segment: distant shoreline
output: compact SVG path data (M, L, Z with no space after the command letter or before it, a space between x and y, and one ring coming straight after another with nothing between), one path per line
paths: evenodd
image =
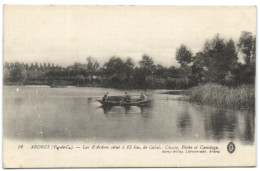
M165 92L161 92L157 94L166 94L177 95L181 94L187 90L179 90L181 89L175 90L171 89L159 88L150 88L146 89L136 88L127 88L129 89L123 88L114 87L98 86L84 86L68 85L61 85L66 87L61 87L59 88L72 87L81 87L79 88L86 87L103 88L109 88L121 90L165 90ZM47 87L54 88L50 86L52 85L44 84L23 84L18 83L16 84L3 84L3 86L8 86L12 87L13 86L17 86L38 87L36 86L43 87Z
M157 94L162 94L175 95L186 95L184 94L188 91L184 90L170 90L168 91L159 93Z
M139 91L148 90L162 90L162 92L158 92L155 94L159 94L176 95L186 95L184 94L188 91L186 90L175 90L165 89L161 89L157 88L159 89L126 89L129 90L138 90L136 91L141 90ZM110 89L109 88L120 90L127 90L125 89L116 88L108 87L92 86L87 86L83 87L79 86L71 86L69 85L65 87L56 87L59 88L69 88L73 87L82 88L106 88ZM49 85L22 85L16 84L18 85L2 85L5 87L13 87L17 86L24 87L45 87L54 88Z

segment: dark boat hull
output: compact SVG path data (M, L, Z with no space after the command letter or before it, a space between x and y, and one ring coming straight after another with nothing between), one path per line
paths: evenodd
M148 99L150 100L137 101L131 102L130 103L124 102L108 101L103 102L102 100L96 100L99 102L103 105L110 106L143 106L150 105L152 101L152 99Z

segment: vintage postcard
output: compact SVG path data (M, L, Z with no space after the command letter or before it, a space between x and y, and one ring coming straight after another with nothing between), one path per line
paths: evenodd
M115 6L59 5L4 5L4 13L3 82L3 168L105 167L213 167L256 166L256 134L255 91L256 57L256 6L224 6L220 7L198 6Z

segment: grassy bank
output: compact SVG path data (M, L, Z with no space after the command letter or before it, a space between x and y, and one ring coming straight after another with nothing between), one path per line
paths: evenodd
M190 97L190 101L197 102L203 104L207 104L216 106L221 107L228 108L243 109L247 109L254 110L255 104L255 89L253 85L246 85L234 88L231 88L224 86L216 84L206 84L200 86L194 87L188 90L187 92Z

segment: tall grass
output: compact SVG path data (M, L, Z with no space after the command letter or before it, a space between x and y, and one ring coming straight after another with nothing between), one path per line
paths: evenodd
M255 104L255 89L253 85L244 85L239 87L233 88L231 88L224 86L216 84L207 84L195 87L194 87L188 90L187 92L190 97L190 100L194 102L198 102L204 104L214 105L219 107L230 108L243 109L247 109L254 110Z

